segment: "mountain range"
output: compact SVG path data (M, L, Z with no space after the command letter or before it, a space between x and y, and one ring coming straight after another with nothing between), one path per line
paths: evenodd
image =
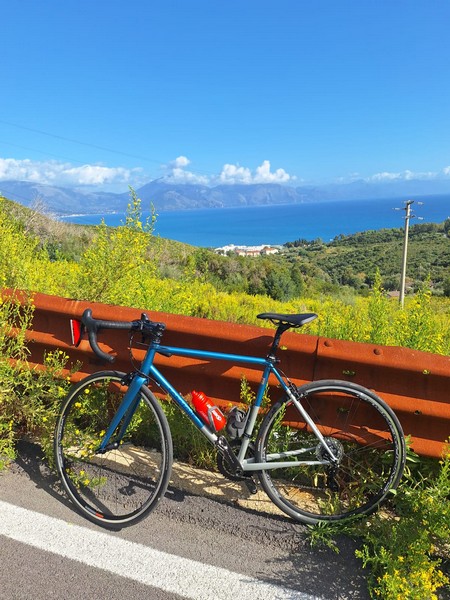
M160 179L154 180L136 190L137 196L141 199L143 209L147 210L152 204L157 211L266 205L276 205L339 200L358 200L382 198L415 198L428 195L441 194L450 194L450 178L446 179L422 179L375 181L357 180L350 183L295 187L277 184L230 184L211 187L201 185L172 183L168 180ZM129 192L115 193L56 186L17 180L0 180L0 195L26 206L36 206L54 215L125 213L130 197Z

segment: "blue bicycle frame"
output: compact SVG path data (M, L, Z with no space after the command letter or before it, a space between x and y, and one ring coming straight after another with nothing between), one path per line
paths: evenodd
M201 420L179 392L175 389L154 364L155 355L159 353L168 356L181 356L199 359L227 361L236 364L248 364L261 367L262 375L255 401L250 408L241 445L237 457L242 471L259 471L265 469L283 468L304 465L331 464L337 460L321 433L296 396L286 383L275 365L275 359L270 356L265 358L161 345L152 341L148 349L139 371L134 374L122 401L97 451L99 454L107 452L111 447L118 447L138 405L140 388L151 379L169 395L192 422L213 445L218 445L219 437L215 431ZM265 456L267 462L257 463L253 457L245 458L250 443L251 437L268 382L271 375L275 377L288 397L292 401L303 418L330 456L330 460L302 461L294 461L292 457L311 451L311 447ZM116 441L112 444L109 443L112 435L123 419ZM291 458L287 462L281 459Z

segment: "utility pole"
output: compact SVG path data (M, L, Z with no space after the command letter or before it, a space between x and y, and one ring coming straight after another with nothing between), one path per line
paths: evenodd
M411 213L411 206L414 202L414 200L407 200L403 208L396 208L393 210L404 210L405 212L404 240L403 247L402 265L400 287L400 291L399 300L402 309L404 306L405 285L406 275L407 254L408 248L409 226L409 222L411 218L417 216ZM419 206L423 204L422 202L418 202ZM422 219L422 216L417 218Z
M409 222L411 217L411 205L415 202L412 200L408 200L405 204L404 208L399 210L405 210L405 216L404 237L403 248L402 265L400 287L400 293L399 300L402 309L404 306L405 284L406 276L407 252L408 246L409 226Z

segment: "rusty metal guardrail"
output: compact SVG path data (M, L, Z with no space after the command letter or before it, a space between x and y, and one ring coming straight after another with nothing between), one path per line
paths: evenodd
M400 348L350 342L288 332L283 335L283 351L280 355L284 370L296 384L327 378L341 379L355 382L374 390L394 409L402 424L405 434L411 436L412 447L418 454L437 458L441 456L445 442L450 436L450 357ZM27 332L31 363L42 365L45 352L57 349L63 350L73 362L79 361L83 364L74 379L107 367L96 358L85 341L76 349L71 344L69 318L80 317L85 308L92 307L94 316L101 319L132 320L140 316L141 310L79 301L36 293L33 297L35 309L32 330ZM241 354L265 355L272 338L272 332L264 328L195 318L146 310L152 319L165 322L167 326L163 343ZM244 376L251 385L259 382L260 372L251 367L234 366L224 361L208 361L179 357L168 358L159 356L156 363L183 395L196 388L202 389L220 405L239 402L241 380ZM104 351L116 354L115 370L130 371L130 363L127 332L110 330L102 333L100 346ZM143 356L143 350L135 350L135 357ZM271 393L275 399L276 390Z

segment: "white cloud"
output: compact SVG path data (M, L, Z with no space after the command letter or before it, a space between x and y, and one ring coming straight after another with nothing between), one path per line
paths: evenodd
M272 174L271 169L270 161L264 160L261 166L257 167L255 176L254 181L258 183L284 183L292 179L290 175L283 169L279 168Z
M55 161L35 161L27 159L0 158L0 180L19 180L50 185L71 186L100 186L112 188L121 184L143 185L145 175L141 169L129 169L121 167L108 167L103 165L87 164L76 166L72 164ZM265 160L253 171L249 168L234 164L225 164L218 175L208 175L196 173L186 168L192 162L185 156L181 155L163 167L166 171L164 178L168 182L206 185L229 184L284 183L297 179L290 175L283 169L279 168L272 172L270 161Z
M19 160L12 158L0 158L0 180L15 179L50 185L64 185L68 186L87 185L107 185L129 183L141 169L126 169L122 167L106 167L99 165L83 165L79 167L75 167L69 163L62 163L55 161L33 161L29 159Z
M405 171L394 173L396 172L382 172L371 176L366 179L368 181L374 181L378 182L387 181L404 181L416 179L433 179L438 177L440 173L432 172L414 172L410 170L405 170Z
M222 169L219 178L220 183L233 184L239 183L243 183L247 184L252 183L252 175L250 169L246 168L236 165L229 164L225 164Z
M370 181L391 181L396 179L400 179L400 173L382 172L373 175L367 178Z
M29 160L4 159L0 158L0 180L13 179L27 180L35 182L35 181L39 181L40 175L40 170L36 168L34 164Z
M443 174L446 176L450 176L450 166L443 168Z
M167 170L164 180L171 183L180 184L192 184L209 185L209 178L206 176L194 173L185 169L191 162L186 156L181 155L162 167Z
M169 163L169 167L173 168L174 169L179 168L183 168L189 165L191 161L186 157L184 156L179 156L174 160Z
M250 184L261 183L285 183L295 179L295 177L291 176L283 169L279 168L274 172L271 171L271 166L270 161L264 160L262 164L256 168L255 173L252 173L250 169L246 167L242 167L238 165L225 164L219 176L220 182L229 184L240 183Z
M270 161L266 160L252 172L250 168L228 163L224 165L221 171L218 175L201 175L185 169L191 162L186 156L180 156L165 166L168 172L164 177L165 180L175 183L186 183L206 185L227 184L244 184L267 183L285 183L296 179L290 175L285 170L280 168L272 173Z
M128 183L140 169L127 169L120 167L109 167L88 164L76 167L68 163L62 163L55 161L33 161L29 159L20 160L8 158L0 158L0 180L13 179L53 185L100 185Z
M124 168L112 168L93 165L84 165L80 167L70 168L63 171L62 176L70 181L76 181L80 185L101 185L122 182L128 182L130 179L131 171Z
M174 183L185 183L190 184L209 185L209 178L206 176L199 175L189 171L182 168L173 168L169 175L165 176L164 180Z

